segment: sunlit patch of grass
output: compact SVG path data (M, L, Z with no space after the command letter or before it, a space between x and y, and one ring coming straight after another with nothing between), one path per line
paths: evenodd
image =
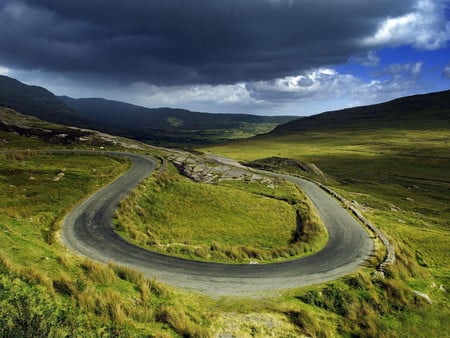
M54 238L60 227L60 223L65 213L69 211L71 207L90 192L94 191L128 167L128 163L105 157L85 156L68 154L66 155L32 155L14 159L9 155L0 155L0 180L1 192L0 207L1 211L0 224L3 250L10 255L14 255L16 262L20 262L25 265L47 265L51 267L56 256L50 245L57 244Z
M274 187L270 183L233 181L208 184L195 183L177 174L171 168L170 172L156 174L145 183L137 193L133 194L121 203L116 216L115 226L120 233L131 241L149 249L189 258L227 262L245 262L250 260L269 261L282 258L300 257L320 249L326 242L326 233L308 200L296 186L279 179Z

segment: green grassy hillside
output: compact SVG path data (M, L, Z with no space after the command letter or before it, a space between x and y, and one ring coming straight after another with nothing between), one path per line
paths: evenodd
M0 107L8 107L20 112L34 116L48 121L62 123L70 123L80 125L82 121L82 117L49 91L42 87L26 85L10 77L0 75Z
M336 111L332 111L298 119L279 126L272 133L273 135L290 134L296 132L317 131L350 130L371 130L383 128L408 129L435 129L450 128L450 90L446 91L400 98L395 100L379 104L345 109Z
M305 175L305 171L299 167L299 163L315 164L325 175L314 177L330 186L360 210L367 219L381 229L396 247L397 259L390 278L386 280L404 288L405 296L414 290L430 294L432 303L423 306L427 314L421 318L408 302L398 309L395 305L389 310L360 310L364 313L378 316L382 321L362 335L376 336L386 329L387 325L396 332L385 336L434 336L440 332L449 332L450 326L442 317L450 315L450 264L449 248L450 238L450 172L450 159L449 92L439 93L402 99L381 105L327 113L308 118L300 119L278 127L274 132L248 140L217 146L198 149L226 156L257 166L269 167L275 170ZM303 295L301 299L330 315L334 313L349 319L347 310L339 310L322 299L324 291L320 294L311 289L307 297ZM359 292L346 293L342 285L336 290L327 291L341 297L353 297ZM387 312L392 311L389 319L385 316ZM391 301L392 293L385 301ZM367 285L361 289L367 291ZM360 320L359 314L354 320Z

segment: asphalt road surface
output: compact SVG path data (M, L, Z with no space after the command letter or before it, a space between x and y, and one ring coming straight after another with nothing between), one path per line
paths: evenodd
M176 286L217 296L222 295L249 295L320 283L335 279L355 271L369 258L373 251L373 242L365 229L334 199L312 182L294 177L286 177L300 186L313 202L329 233L329 240L324 249L310 256L295 260L270 264L244 264L234 265L193 261L164 255L140 248L126 241L114 232L112 225L112 216L120 200L124 197L156 168L156 163L150 158L135 154L109 152L108 154L126 157L132 161L132 166L126 173L106 187L96 193L76 208L66 217L62 231L62 241L69 248L83 255L104 263L113 262L141 271L148 277L154 277L163 282ZM196 217L187 212L185 217Z

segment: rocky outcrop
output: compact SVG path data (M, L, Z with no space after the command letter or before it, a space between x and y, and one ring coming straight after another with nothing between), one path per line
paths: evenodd
M172 162L177 167L181 174L197 182L208 183L213 183L228 180L239 180L249 182L260 182L268 185L269 186L274 185L275 179L252 172L245 167L234 161L219 157L209 156L202 156L185 152L177 151L168 156Z
M310 163L288 158L274 157L269 157L246 163L250 167L262 170L267 170L272 171L294 173L302 173L310 176L319 178L326 179L326 175L313 163Z

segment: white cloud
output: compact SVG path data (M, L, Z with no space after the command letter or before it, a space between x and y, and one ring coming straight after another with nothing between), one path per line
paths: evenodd
M395 98L412 94L421 88L420 75L422 70L423 62L416 62L418 63L404 64L393 64L386 67L380 71L374 73L374 79L367 83L364 83L351 89L351 95L356 98L360 98L360 100L355 103L361 104L377 102L383 101Z
M379 65L380 61L380 59L378 55L373 51L369 51L367 54L363 55L354 56L350 58L350 62L353 62L362 65L366 67L375 67Z
M450 64L448 64L444 69L444 71L443 72L446 77L450 79Z
M227 85L209 85L166 87L160 87L145 83L136 83L131 87L131 92L135 93L133 97L126 100L147 106L164 106L181 107L212 112L235 112L265 114L310 114L332 109L336 109L351 106L379 102L414 93L418 89L423 62L399 64L390 65L372 74L372 80L366 81L352 74L340 73L332 68L325 68L313 69L295 76L290 76L268 81L260 81Z
M301 110L309 114L319 112L325 109L336 109L350 106L374 103L388 100L398 97L412 94L420 88L420 78L423 62L390 65L372 74L372 79L366 81L351 74L340 73L330 68L315 69L297 76L287 77L270 81L261 81L247 84L250 96L269 105L278 106L288 106L292 108L305 107ZM335 106L328 107L327 103L331 103Z
M416 78L420 75L423 64L423 62L416 62L418 63L404 64L394 64L387 66L382 70L375 73L376 76L389 76L396 80L407 77L410 78Z
M194 110L200 110L212 112L242 112L241 108L250 109L254 109L263 103L251 97L244 83L240 83L231 85L197 85L168 87L158 86L142 82L132 84L130 92L134 93L133 97L126 100L142 105L152 107L170 106L171 107L181 107Z
M160 87L146 83L140 82L132 85L132 89L136 89L141 95L141 99L148 101L157 101L167 105L195 102L206 102L213 101L226 104L244 101L250 99L243 83L232 85L216 85L218 86L208 85L182 86L172 87Z
M7 75L11 73L11 70L9 68L2 66L0 66L0 75Z
M411 44L420 49L431 50L438 49L446 46L450 38L450 24L447 20L445 14L446 0L418 0L413 12L404 15L399 17L388 18L380 24L377 31L374 35L363 40L363 44L370 47L389 46L395 46Z
M259 100L274 102L288 101L297 99L316 98L320 97L325 98L332 93L333 97L337 97L343 95L346 88L359 84L360 80L352 75L348 74L339 74L336 70L329 68L319 68L321 69L312 70L297 76L291 76L271 81L260 81L247 84L247 88L251 96Z

